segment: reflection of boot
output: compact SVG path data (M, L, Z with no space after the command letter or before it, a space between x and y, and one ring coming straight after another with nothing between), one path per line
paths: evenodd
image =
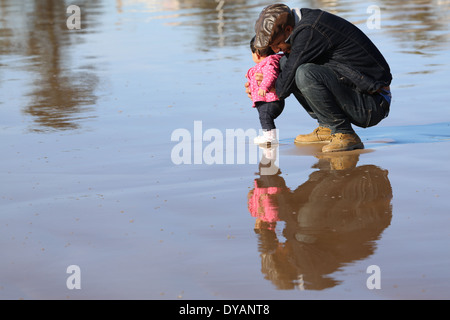
M355 168L359 159L359 154L354 154L356 155L341 155L337 157L331 157L330 162L332 171L333 170L342 170L351 169Z
M322 152L330 152L347 151L357 149L363 149L364 146L359 137L356 133L349 134L337 133L332 135L332 138L330 143L322 148Z
M277 153L278 149L277 146L271 146L269 147L263 145L259 146L263 153L263 157L269 160L276 160Z
M312 132L308 134L298 135L295 139L295 143L310 143L327 142L331 141L331 129L324 127L319 126L318 128L317 128Z
M317 237L313 235L301 234L303 233L297 232L295 235L295 239L300 242L303 243L313 244L314 243L317 241Z
M329 162L331 171L332 170L342 170L351 169L355 168L358 162L359 158L359 154L344 154L340 153L338 154L334 154L315 156L320 160L324 160L328 162Z
M259 174L262 175L272 175L279 174L280 172L279 168L277 165L277 158L278 148L279 147L275 146L268 147L260 145L260 149L263 151L263 155L260 161L259 166Z

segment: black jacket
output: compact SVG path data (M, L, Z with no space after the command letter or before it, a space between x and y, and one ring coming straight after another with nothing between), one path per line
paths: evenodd
M301 19L294 29L290 37L291 51L285 64L276 82L276 93L282 99L290 95L294 90L296 69L304 63L312 63L329 66L335 71L342 80L354 86L363 92L373 92L384 86L388 86L392 79L389 66L381 53L369 38L357 27L344 19L330 13L317 9L301 9Z

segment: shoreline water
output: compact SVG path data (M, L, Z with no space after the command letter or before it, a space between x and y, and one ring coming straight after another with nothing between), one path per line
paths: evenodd
M165 8L152 1L88 4L81 6L82 30L65 30L66 12L63 3L56 8L32 7L25 10L12 1L6 1L1 13L0 90L0 141L3 148L0 193L0 298L5 300L28 299L150 299L154 300L281 299L450 299L448 240L448 194L450 129L446 86L448 75L448 6L426 8L412 2L406 10L398 0L381 9L381 29L365 30L382 49L393 69L393 105L390 116L375 128L356 129L366 147L363 151L325 157L313 147L303 148L292 143L297 134L310 132L316 125L290 97L279 120L280 142L275 154L280 172L269 179L260 172L259 161L227 164L175 164L170 154L179 141L171 141L173 131L185 128L198 143L206 131L221 133L225 144L226 129L259 130L257 116L243 90L244 75L251 63L247 43L253 25L248 17L257 15L263 4L258 1L226 2L218 11L216 5L176 1L164 2ZM344 15L365 28L367 4L349 1L325 8ZM381 289L370 289L367 285L372 265L379 266ZM81 283L81 289L69 289L66 284L71 275ZM194 137L194 121L202 121L203 135ZM49 23L49 13L62 11L59 23ZM72 265L80 266L81 276L66 271ZM202 152L215 141L203 141ZM266 212L269 220L260 221ZM258 160L264 152L258 149Z

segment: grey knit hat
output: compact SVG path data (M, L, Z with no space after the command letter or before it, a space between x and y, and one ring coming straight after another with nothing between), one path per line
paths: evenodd
M256 34L255 39L254 46L259 49L263 49L269 46L272 36L273 28L278 17L283 13L291 13L291 9L287 6L283 4L274 4L268 6L264 8L260 14L258 19L255 24L255 32Z

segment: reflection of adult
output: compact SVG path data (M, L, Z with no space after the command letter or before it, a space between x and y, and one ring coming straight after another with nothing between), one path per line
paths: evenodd
M262 273L280 289L291 289L298 285L305 289L319 290L335 286L338 282L329 275L345 264L366 258L374 252L376 241L385 228L389 225L392 217L392 191L387 171L373 165L357 166L358 155L333 155L325 158L321 158L315 167L320 169L311 173L308 180L292 191L286 186L283 178L279 175L259 176L256 186L267 188L277 188L276 201L270 202L270 216L259 216L259 219L270 218L264 223L256 223L255 230L259 238L259 251L261 255ZM275 220L284 222L283 235L286 240L282 242L274 228ZM250 195L257 194L256 190L251 190ZM262 208L259 212L268 212Z
M363 148L362 142L352 128L352 124L361 127L369 127L377 124L388 115L391 101L390 85L392 78L389 66L381 53L368 37L352 23L330 13L317 9L291 9L283 4L274 4L264 8L255 25L256 38L255 47L259 49L270 47L276 52L284 52L286 56L281 63L282 69L276 83L276 92L280 99L284 99L292 93L311 116L318 121L319 126L312 133L295 137L295 143L330 142L322 148L322 152L342 151Z

